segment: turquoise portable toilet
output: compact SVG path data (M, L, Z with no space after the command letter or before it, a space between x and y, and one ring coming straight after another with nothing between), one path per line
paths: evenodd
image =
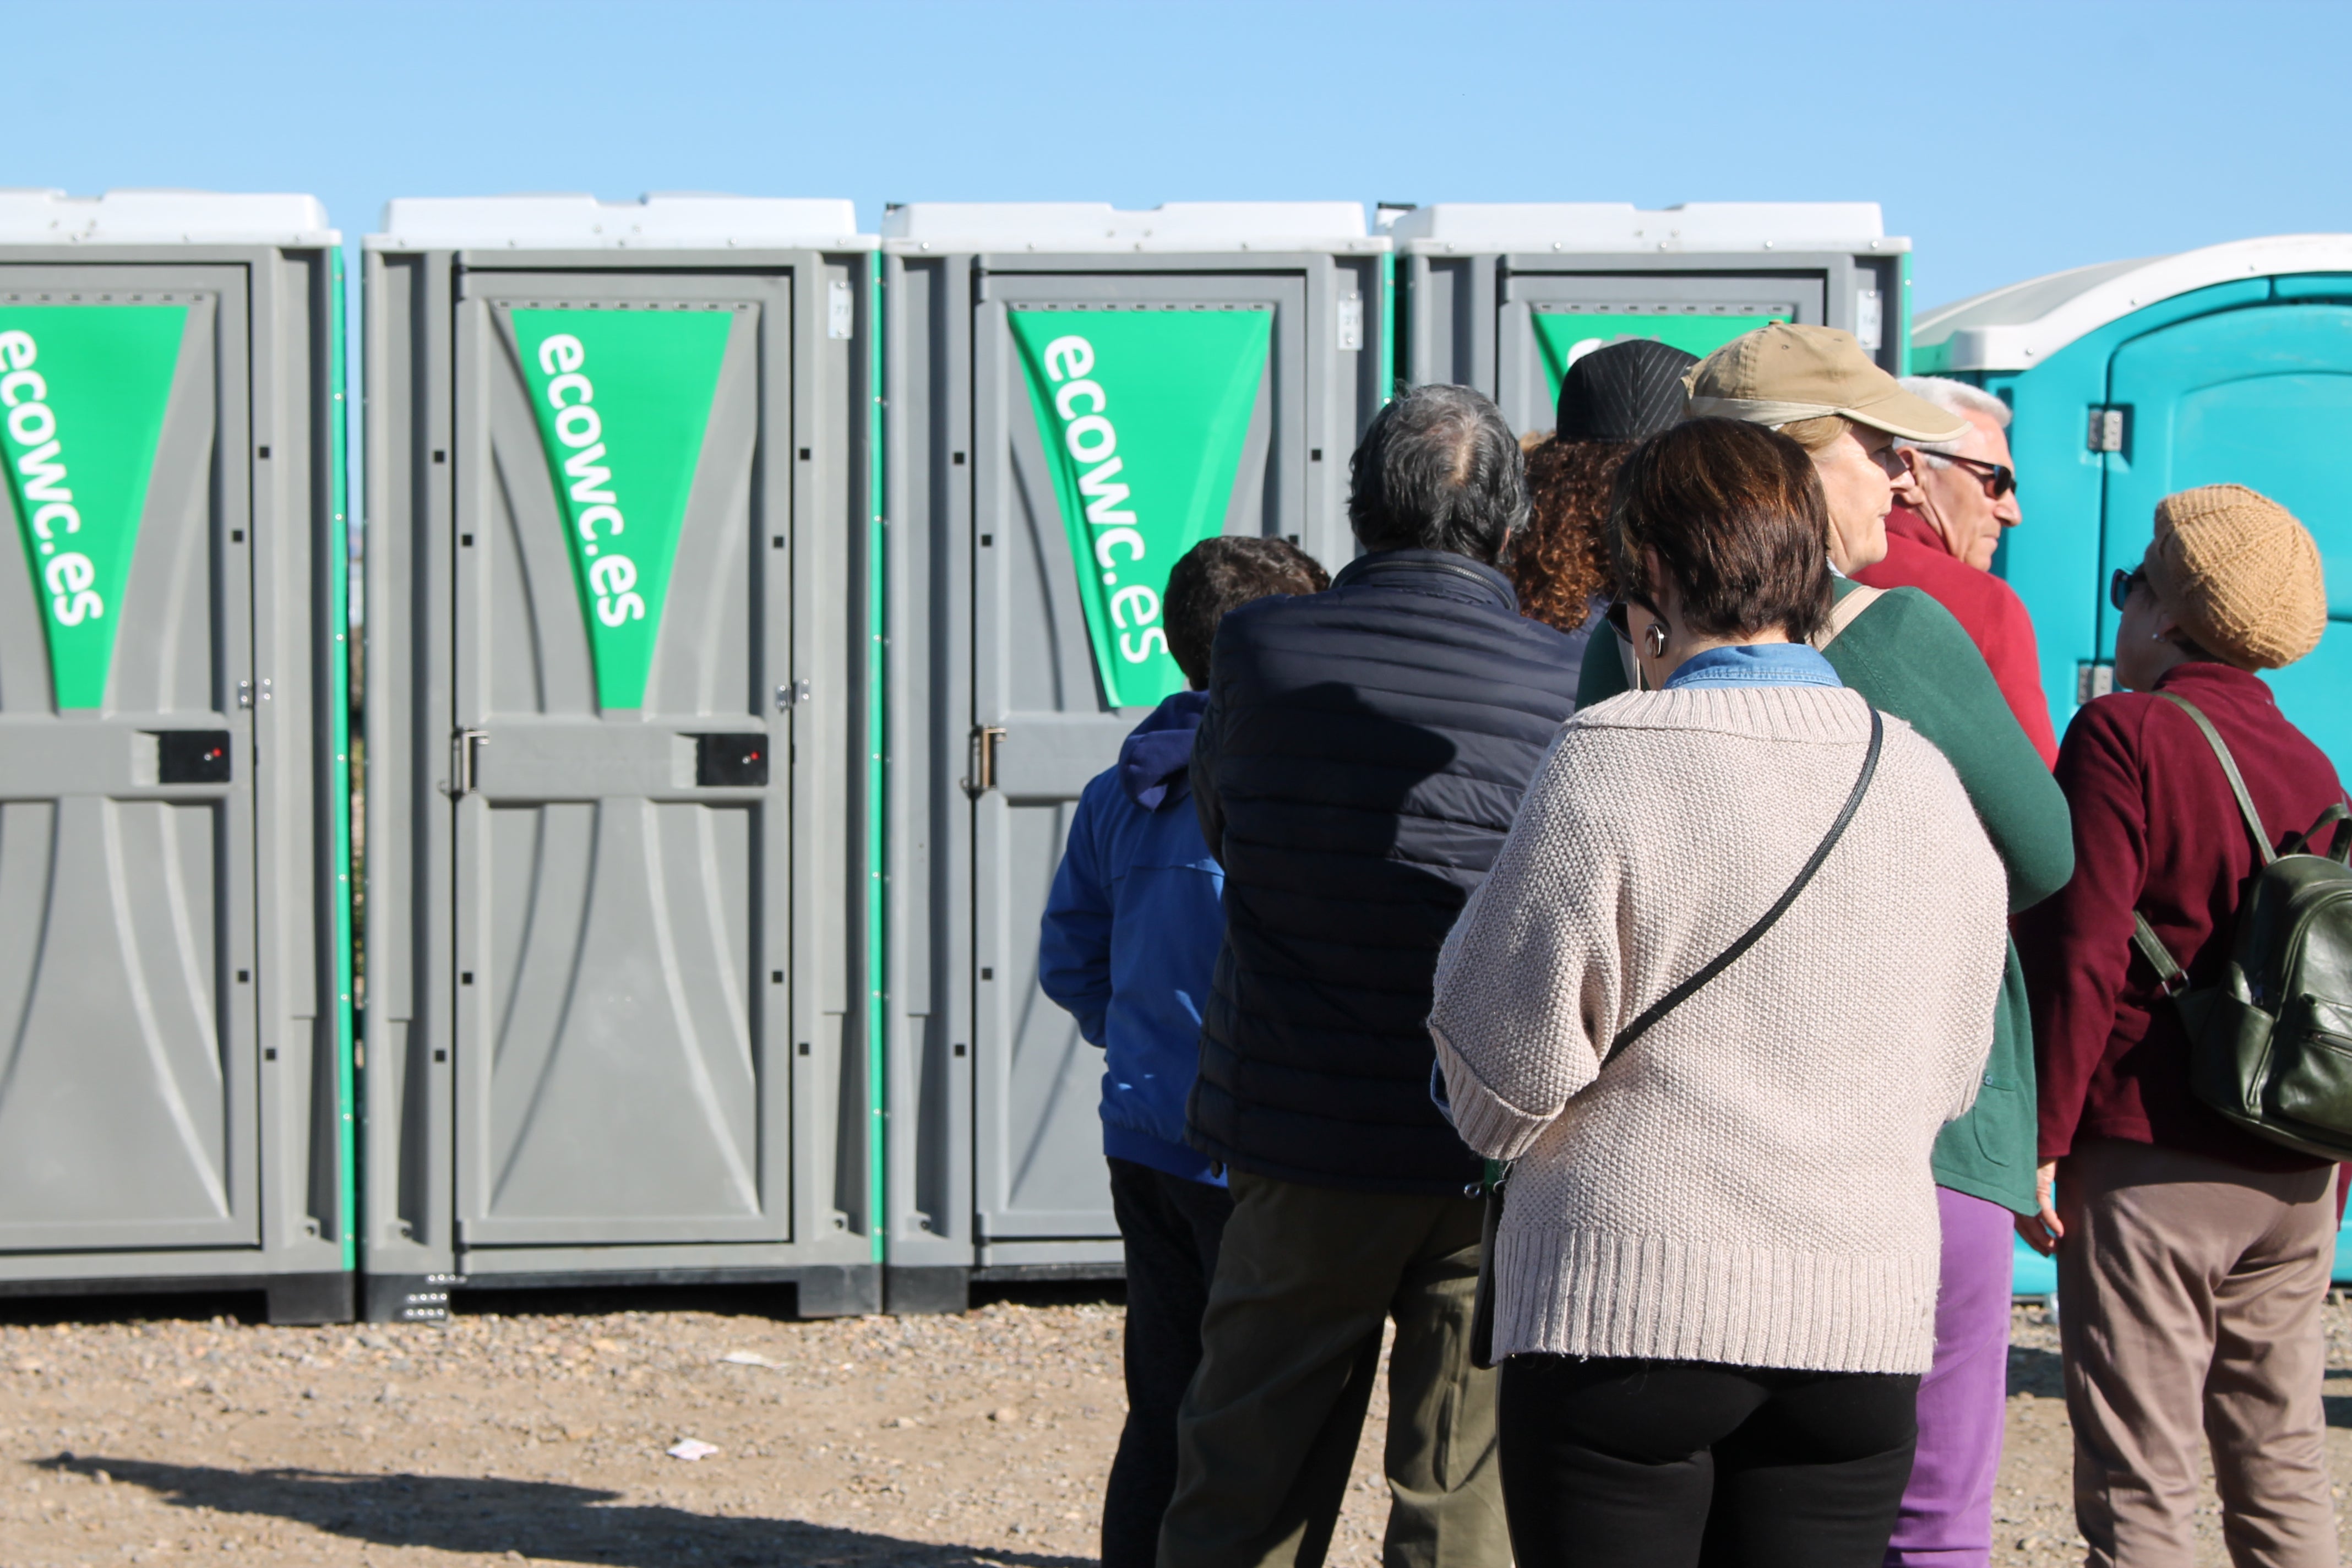
M2062 734L2077 707L2110 689L2116 615L2105 596L2112 570L2137 565L2150 538L2156 501L2179 489L2225 481L2245 484L2285 504L2313 532L2326 561L2330 623L2318 648L2289 668L2267 673L2284 711L2352 777L2352 490L2342 464L2352 445L2352 235L2296 235L2252 239L2159 258L2100 264L2021 282L1919 314L1913 333L1913 370L1976 383L2010 403L2024 521L2006 537L1993 568L2017 589L2032 615L2053 724ZM2051 1265L2021 1250L2017 1292L2035 1295L2054 1287ZM2352 1281L2352 1247L2340 1236L2335 1278Z

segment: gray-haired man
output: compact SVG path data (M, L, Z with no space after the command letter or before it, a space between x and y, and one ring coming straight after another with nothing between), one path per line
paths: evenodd
M1160 1535L1160 1568L1226 1568L1323 1560L1344 1493L1389 1319L1397 1324L1390 1373L1388 1563L1499 1567L1510 1559L1496 1465L1495 1377L1471 1366L1467 1349L1480 1237L1479 1165L1431 1102L1429 1016L1437 950L1509 828L1522 790L1573 704L1579 660L1566 636L1519 615L1511 582L1494 565L1528 511L1522 458L1513 436L1490 401L1465 387L1421 386L1378 415L1351 461L1350 524L1366 551L1319 595L1263 599L1227 614L1216 636L1191 780L1205 840L1225 869L1226 938L1203 1020L1188 1141L1229 1171L1234 1202L1202 1324L1203 1360L1181 1408L1178 1489Z
M1916 587L1936 600L1959 622L1984 658L2010 708L2046 766L2055 764L2057 745L2039 665L2037 642L2029 613L2013 589L1990 571L2004 531L2022 521L2017 478L2005 431L2011 415L2005 403L1979 388L1948 378L1917 376L1902 379L1902 388L1966 420L1967 428L1953 440L1931 443L1898 439L1895 445L1907 470L1895 484L1895 504L1886 518L1887 553L1881 563L1853 572L1856 580L1876 588Z

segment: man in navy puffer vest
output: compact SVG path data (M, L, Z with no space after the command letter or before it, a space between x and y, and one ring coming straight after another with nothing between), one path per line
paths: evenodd
M1509 1562L1495 1457L1495 1381L1467 1356L1483 1206L1475 1195L1480 1167L1431 1102L1429 1016L1435 956L1453 921L1492 863L1528 781L1574 701L1578 654L1566 636L1519 615L1511 583L1494 566L1528 509L1520 448L1494 405L1468 388L1424 385L1379 414L1351 460L1350 521L1365 551L1323 595L1249 605L1226 616L1213 644L1208 705L1194 742L1191 783L1205 841L1225 868L1226 939L1203 1019L1190 1144L1228 1169L1234 1200L1203 1325L1204 1357L1179 1415L1180 1480L1160 1536L1160 1568L1320 1562L1333 1529L1378 1363L1384 1319L1395 1319L1387 1468L1392 1500L1384 1561L1440 1568Z
M1077 1019L1083 1037L1106 1051L1100 1110L1114 1209L1124 1243L1127 1290L1124 1366L1129 1411L1106 1489L1102 1520L1102 1568L1153 1568L1160 1522L1175 1483L1176 1409L1201 1358L1200 1327L1230 1200L1221 1170L1184 1142L1185 1104L1197 1069L1200 1018L1223 938L1222 871L1202 841L1187 780L1193 737L1203 710L1211 640L1223 616L1236 605L1270 595L1319 593L1329 578L1311 557L1281 539L1218 536L1195 545L1171 569L1165 595L1168 649L1192 689L1170 696L1127 737L1116 765L1092 779L1081 795L1042 923L1038 974L1043 990Z

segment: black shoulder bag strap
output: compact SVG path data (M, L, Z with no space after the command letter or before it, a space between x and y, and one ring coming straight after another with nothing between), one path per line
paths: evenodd
M1874 777L1883 747L1883 716L1873 707L1868 744L1860 773L1843 806L1814 851L1777 901L1728 948L1651 1005L1613 1037L1601 1064L1603 1068L1631 1044L1739 959L1768 933L1810 884L1854 817ZM1471 1337L1473 1364L1485 1370L1495 1365L1492 1352L1495 1250L1510 1166L1507 1162L1487 1161L1485 1184L1486 1203L1482 1226L1482 1246Z

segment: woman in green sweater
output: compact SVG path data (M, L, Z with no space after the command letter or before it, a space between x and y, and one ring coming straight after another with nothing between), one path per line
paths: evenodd
M1828 552L1834 569L1832 626L1815 640L1843 682L1940 748L1958 773L2006 870L2012 913L2063 889L2074 872L2069 808L1966 632L1949 613L1916 589L1864 590L1848 575L1883 559L1894 475L1901 471L1893 439L1946 440L1959 433L1959 418L1906 392L1842 331L1782 322L1743 336L1706 359L1687 376L1691 416L1732 416L1781 430L1811 453L1832 514ZM1987 1561L2005 1405L2012 1216L2035 1214L2036 1103L2032 1033L2018 953L2009 948L1990 1053L1973 1110L1944 1129L1934 1148L1942 1252L1934 1363L1919 1385L1917 1454L1886 1562L1898 1566ZM1631 689L1630 659L1612 638L1595 638L1583 666L1579 708Z

